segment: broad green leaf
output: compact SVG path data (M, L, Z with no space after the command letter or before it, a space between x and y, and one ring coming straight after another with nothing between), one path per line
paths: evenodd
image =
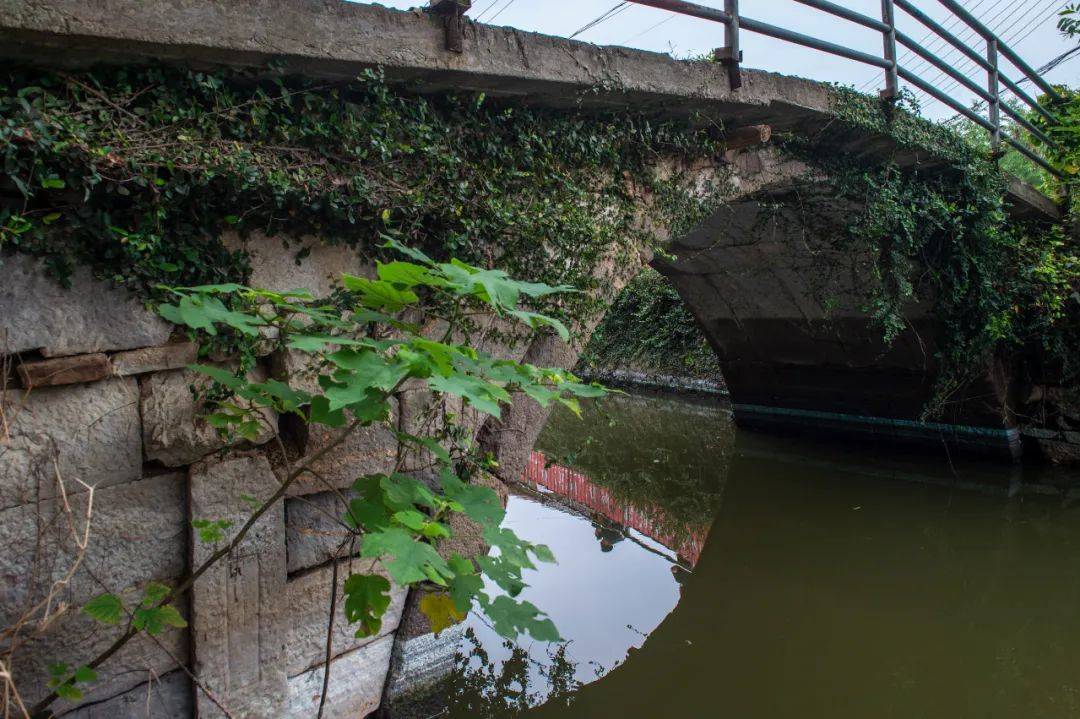
M102 594L90 600L83 606L81 612L106 625L114 625L119 623L123 614L123 605L120 598L112 594Z
M538 641L555 642L562 639L553 623L534 605L527 601L519 602L506 596L498 596L485 607L485 612L492 621L495 631L502 636L512 639L520 634L528 634Z
M143 597L141 601L141 606L146 607L150 607L164 600L169 594L171 590L167 585L155 582L149 582L145 588Z
M345 600L345 616L350 623L359 623L360 627L355 632L356 637L373 636L379 632L382 618L390 602L390 582L382 576L353 574L346 579L343 589Z
M444 468L440 474L440 482L446 496L460 504L465 515L477 523L487 526L496 526L500 524L505 516L505 510L498 495L493 489L478 485L465 483L449 468Z
M383 558L383 563L393 579L400 585L407 585L432 579L432 575L439 577L448 577L453 576L445 561L429 543L414 540L412 534L403 529L391 527L366 534L363 538L361 556L368 558Z
M320 395L312 398L308 420L309 424L318 424L331 427L342 427L346 424L346 420L343 409L339 408L334 410L330 410L329 400L324 396Z
M448 377L436 375L429 379L429 386L437 391L461 397L478 410L498 418L500 414L500 402L506 402L510 401L510 395L501 386L487 382L472 376L460 373L456 373Z
M359 295L359 300L363 306L370 309L396 312L419 301L419 297L410 290L399 290L392 283L381 280L374 280L342 274L342 282L346 289Z
M431 272L427 267L409 262L396 261L385 264L378 263L377 272L380 279L403 289L419 286L444 287L448 284L447 280Z
M168 626L183 628L188 625L175 607L169 604L158 607L139 607L134 611L132 623L135 628L143 631L152 636L158 635Z
M383 233L381 236L386 241L383 247L388 248L392 248L416 261L429 266L435 265L433 260L419 250L404 245L394 238Z
M570 334L568 328L558 319L545 315L524 310L510 310L508 314L522 321L534 329L546 326L552 327L563 341L569 341Z

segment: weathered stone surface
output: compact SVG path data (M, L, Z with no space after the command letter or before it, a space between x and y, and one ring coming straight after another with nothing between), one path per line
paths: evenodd
M326 563L332 558L342 542L350 536L350 532L340 525L338 519L344 515L348 507L336 492L328 491L301 497L291 497L285 501L287 548L287 569L290 574ZM342 490L342 497L352 493L348 490ZM353 553L360 551L358 545Z
M551 407L543 407L530 398L518 393L513 399L509 406L503 407L501 419L489 418L480 431L479 441L485 450L492 453L499 465L496 473L503 481L518 481L523 473L534 444L551 411ZM553 335L542 335L535 340L526 353L524 361L539 366L572 368L577 358L577 350Z
M286 647L288 676L294 677L324 663L330 600L330 587L333 574L331 566L327 565L295 577L287 584L288 626ZM349 574L378 574L387 578L386 573L371 560L355 559L341 561L339 565L338 597L333 636L333 655L337 657L373 642L393 632L398 626L407 594L406 589L392 585L390 605L385 613L379 633L375 637L355 638L356 626L347 621L344 611L344 599L340 592Z
M339 657L332 662L324 719L353 719L366 716L378 708L389 665L393 641L393 635L387 635L361 648ZM286 716L291 718L312 717L317 713L323 682L323 668L321 666L289 679L289 698Z
M182 670L175 670L162 677L153 679L124 693L101 702L82 706L71 712L63 715L64 719L146 719L151 716L155 719L190 719L194 714L194 706L191 681Z
M57 496L57 475L63 480L66 491L72 493L83 491L75 479L100 488L137 479L142 472L142 446L139 430L138 387L133 379L109 379L96 383L34 390L30 392L8 391L0 394L10 435L6 440L0 439L0 509Z
M20 362L15 369L23 388L36 388L97 381L109 377L112 373L108 357L103 352L44 360Z
M117 591L153 580L164 581L184 574L187 564L186 477L179 472L95 490L93 497L88 544L81 564L72 579L56 591L55 600L77 606L103 591ZM70 498L71 514L66 513L60 500L45 500L0 511L0 627L9 625L29 607L45 598L53 583L63 578L74 565L79 551L75 540L82 540L86 525L89 494L83 493Z
M109 647L125 630L125 625L105 626L70 607L51 623L43 634L35 636L29 626L22 634L28 639L20 649L13 667L15 681L27 703L37 702L50 692L46 685L49 664L60 662L75 666L83 664ZM184 660L188 655L188 635L186 630L171 627L153 638L142 633L129 642L97 670L99 680L85 688L83 703L98 702L124 693L154 677L165 675L180 666L174 658ZM142 594L142 588L120 593L127 607L134 606ZM59 701L52 708L60 714L75 707L66 702ZM185 606L181 604L177 608L186 616Z
M0 354L39 350L47 357L116 350L163 344L171 334L171 325L144 308L139 300L126 291L94 279L87 268L78 265L71 276L71 289L64 289L46 273L42 262L25 254L3 257L0 266Z
M287 621L285 539L283 502L277 502L258 521L235 550L212 567L196 581L191 591L192 619L191 627L195 673L236 718L280 717L287 697L285 641ZM264 501L280 486L266 458L260 455L232 455L220 461L209 460L194 465L190 471L190 516L194 519L226 520L233 523L225 532L227 538L234 536L253 511L242 495ZM203 719L225 716L201 691L196 698L198 714ZM192 539L192 564L199 567L215 550L215 546Z
M153 347L149 347L115 354L110 357L113 372L120 376L126 376L181 368L196 361L198 353L198 346L192 342L183 342Z
M421 695L435 687L453 671L457 649L464 636L466 625L459 622L436 635L430 632L419 634L397 642L393 650L390 677L387 683L386 697L390 700L408 696L413 697Z
M206 422L203 416L203 406L190 389L195 386L197 392L202 393L211 385L211 380L204 375L184 369L155 373L142 379L140 386L143 429L143 440L147 460L156 460L173 467L190 464L228 445L229 440ZM274 411L263 409L259 433L253 444L262 444L270 440L276 431L277 419ZM254 381L265 380L265 373L257 369L248 375ZM246 441L237 439L236 444L243 446Z
M397 450L397 441L390 429L381 423L353 431L347 438L310 466L319 476L308 473L302 475L289 486L288 495L293 496L322 492L330 488L343 489L351 486L359 476L370 473L387 473L393 469ZM305 450L304 457L295 461L294 465L301 463L333 442L343 429L310 424L306 429ZM392 400L392 424L397 422L397 402Z
M246 251L250 258L252 272L249 284L254 287L276 291L306 289L319 298L327 297L339 286L341 273L374 277L374 268L364 262L355 249L344 245L329 245L314 237L307 236L298 238L282 236L270 237L255 231L244 239L232 232L222 238L229 249Z

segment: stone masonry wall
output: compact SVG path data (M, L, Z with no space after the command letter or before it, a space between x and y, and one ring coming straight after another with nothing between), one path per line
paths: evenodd
M78 271L69 290L62 290L33 258L20 255L0 257L0 348L4 361L0 442L0 628L0 660L10 664L23 701L28 705L44 696L51 662L79 666L107 647L124 629L96 623L78 611L89 598L108 591L123 596L130 608L148 581L174 583L215 549L192 537L192 518L232 519L234 532L250 512L240 495L270 496L280 481L273 460L279 419L269 414L255 442L229 447L202 419L191 388L205 381L184 367L196 360L197 348L127 294ZM225 716L217 701L234 717L313 717L322 688L330 598L351 571L369 571L366 560L344 559L335 589L331 556L340 539L329 515L340 512L340 499L322 483L297 483L287 498L263 517L238 550L201 577L180 607L190 627L137 638L103 666L80 704L55 703L58 715L79 719L155 716L162 719ZM326 717L361 717L379 707L406 592L396 586L379 636L356 639L338 602ZM283 247L281 240L256 236L243 243L253 259L252 284L279 290L304 286L327 295L339 273L371 274L354 253L305 238ZM396 453L392 433L375 428L352 438L323 459L320 473L334 490L346 489L359 474L388 468ZM259 370L306 381L293 357L264 357ZM331 438L314 428L298 440L301 456L317 451ZM288 255L307 247L312 252L300 266ZM18 648L7 657L12 637Z

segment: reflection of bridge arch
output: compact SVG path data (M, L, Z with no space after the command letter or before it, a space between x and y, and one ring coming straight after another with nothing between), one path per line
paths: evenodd
M549 465L543 452L532 451L522 479L528 484L544 488L583 506L622 526L634 529L674 551L692 566L696 565L701 553L707 533L708 527L687 527L681 538L662 528L672 523L661 508L654 506L636 508L623 503L605 488L595 483L585 474L557 464Z

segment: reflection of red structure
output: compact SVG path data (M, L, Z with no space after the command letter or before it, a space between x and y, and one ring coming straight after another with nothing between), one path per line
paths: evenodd
M561 496L580 504L622 526L632 528L673 550L693 566L697 564L708 528L688 529L686 539L680 542L668 533L661 530L663 515L662 510L652 507L637 509L623 505L605 489L595 484L584 474L559 465L545 466L547 462L544 453L537 451L532 451L523 479L526 483L544 487Z

